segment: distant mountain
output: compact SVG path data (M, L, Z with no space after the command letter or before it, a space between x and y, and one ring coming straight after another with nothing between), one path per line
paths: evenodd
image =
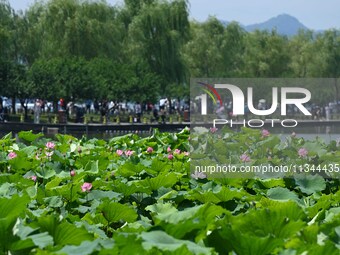
M287 14L281 14L264 22L256 24L248 25L242 25L240 24L246 31L251 32L257 30L266 30L271 31L275 28L277 32L282 35L292 36L297 34L300 29L305 30L309 29L299 21L299 20L292 16ZM221 21L223 25L227 25L231 22L225 21Z
M262 23L251 25L245 26L246 30L250 32L256 30L267 30L272 31L270 30L276 29L279 34L290 36L297 34L300 29L305 30L309 29L308 28L302 24L299 20L292 16L286 14L282 14L278 16L270 19L269 20Z

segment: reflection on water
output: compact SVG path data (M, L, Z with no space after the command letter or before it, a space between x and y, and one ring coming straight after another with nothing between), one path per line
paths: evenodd
M83 132L74 132L68 133L71 135L77 138L81 138L85 136L88 139L96 138L98 139L109 140L115 137L120 136L131 134L136 134L141 137L146 137L152 135L152 132L148 131L122 131L118 132L106 131L104 132L88 132L87 134Z
M328 143L329 141L334 140L340 139L340 125L332 125L328 126L322 125L314 125L316 126L302 127L287 128L277 126L272 128L268 128L270 133L280 135L283 140L288 136L295 132L297 137L302 137L307 140L314 140L317 136L323 140ZM128 134L137 134L142 137L146 137L152 135L152 131L132 131L128 130L126 131L116 131L94 132L88 132L87 134L84 132L78 132L72 131L67 133L71 135L78 138L82 138L84 136L89 139L94 138L106 140L110 140L111 138ZM0 138L7 134L0 130ZM52 137L55 135L48 135L44 134L48 137ZM176 130L172 132L177 132Z
M152 135L152 131L132 131L129 130L125 131L118 131L92 132L88 132L88 133L76 131L68 132L67 134L75 137L79 139L83 138L81 137L85 137L88 139L96 138L98 139L109 140L115 137L130 134L136 134L141 137L147 137L151 135ZM48 134L44 133L45 137L52 138L54 138L55 134ZM0 130L0 138L8 134ZM13 137L17 137L17 135L15 132L11 132ZM62 132L58 134L63 134Z
M302 137L307 140L313 140L317 137L321 138L323 140L328 143L328 142L332 140L336 140L340 138L340 126L333 125L331 126L322 126L300 127L288 128L276 127L267 129L272 133L275 134L282 134L283 139L294 132L296 133L297 137Z

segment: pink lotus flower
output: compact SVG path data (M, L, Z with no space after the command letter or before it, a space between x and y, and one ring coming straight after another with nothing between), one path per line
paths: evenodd
M270 132L268 130L264 129L261 131L262 136L265 137L269 136L270 134Z
M35 183L37 179L37 178L38 177L34 175L30 177L32 181L33 180Z
M169 146L167 149L167 152L171 152L171 148Z
M124 152L126 156L130 156L133 155L134 151L130 150L128 150Z
M298 151L299 158L300 157L305 158L308 154L308 150L304 148L300 148Z
M146 153L152 153L153 152L153 148L152 147L148 147L146 151L148 152Z
M173 159L173 155L171 154L169 154L168 157L169 160L172 160Z
M246 154L242 154L240 157L241 161L244 162L250 162L251 161L250 157Z
M218 130L219 129L215 127L211 127L210 130L211 133L216 133Z
M199 179L203 179L207 178L206 174L202 172L196 170L195 172L191 174L191 176L192 178L197 180Z
M292 132L291 135L292 138L295 138L296 137L296 133L294 132Z
M55 148L55 144L52 142L47 142L46 144L46 148L50 149L54 149Z
M174 152L176 154L180 154L182 152L178 149L175 149Z
M92 188L92 184L90 183L85 182L81 187L83 193L84 192L89 192Z
M118 149L117 151L116 149L116 153L119 157L120 156L123 154L123 151Z
M14 152L10 152L8 155L9 160L10 159L13 159L17 157L17 154Z
M189 156L189 152L185 151L184 153L183 151L184 156Z
M71 170L70 172L70 176L73 177L76 175L76 171L75 170Z

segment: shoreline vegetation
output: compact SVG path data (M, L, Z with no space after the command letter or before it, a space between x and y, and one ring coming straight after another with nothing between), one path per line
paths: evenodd
M111 6L101 1L59 0L37 1L24 12L15 12L6 0L0 0L1 21L0 74L0 95L11 99L13 110L18 100L25 111L25 118L28 110L24 105L26 99L39 99L53 103L53 109L57 111L59 99L63 99L64 103L83 103L90 100L100 103L121 101L157 104L160 99L167 98L190 101L189 89L190 79L195 77L214 78L315 78L330 77L335 79L331 84L311 89L313 96L311 102L322 109L326 105L339 103L340 31L332 28L321 33L310 30L301 30L296 36L288 37L280 34L276 31L260 31L246 32L236 21L226 25L213 16L205 22L190 21L188 17L189 9L188 2L183 0L170 1L146 0L126 1L120 6ZM254 101L271 98L268 89L259 87L255 90Z

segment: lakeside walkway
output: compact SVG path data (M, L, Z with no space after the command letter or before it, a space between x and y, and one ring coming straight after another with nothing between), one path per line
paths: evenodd
M194 126L203 126L209 128L213 126L213 123L195 122L196 123L184 122L181 123L177 122L161 124L162 123L110 123L106 124L90 123L86 124L80 123L60 123L56 124L44 123L40 124L16 122L2 122L0 125L0 133L5 134L10 132L17 133L21 131L29 131L31 130L36 133L41 132L45 134L55 134L59 133L64 134L75 134L86 135L100 133L117 133L117 135L129 133L140 133L151 134L154 129L157 129L162 132L177 132L186 127L190 127L191 123ZM340 120L298 120L297 127L301 128L322 127L340 127ZM230 127L230 123L224 125L230 128L237 129L244 126L244 121L233 121L232 127ZM263 121L263 126L258 128L272 128L272 121ZM274 128L282 128L280 121L274 123ZM217 127L223 127L223 125L217 125ZM260 123L252 123L256 125Z
M152 123L147 124L139 123L119 123L121 124L113 123L104 124L92 123L87 124L79 123L64 123L52 124L48 123L36 124L32 123L12 122L2 122L0 125L0 133L7 133L12 132L16 133L22 131L27 131L40 132L48 134L53 134L60 133L64 134L71 133L77 133L88 134L109 132L124 133L138 132L145 133L151 133L153 129L157 129L163 132L174 132L182 130L186 127L190 127L190 123L186 122L178 123L179 122L161 124L157 123L152 124Z

